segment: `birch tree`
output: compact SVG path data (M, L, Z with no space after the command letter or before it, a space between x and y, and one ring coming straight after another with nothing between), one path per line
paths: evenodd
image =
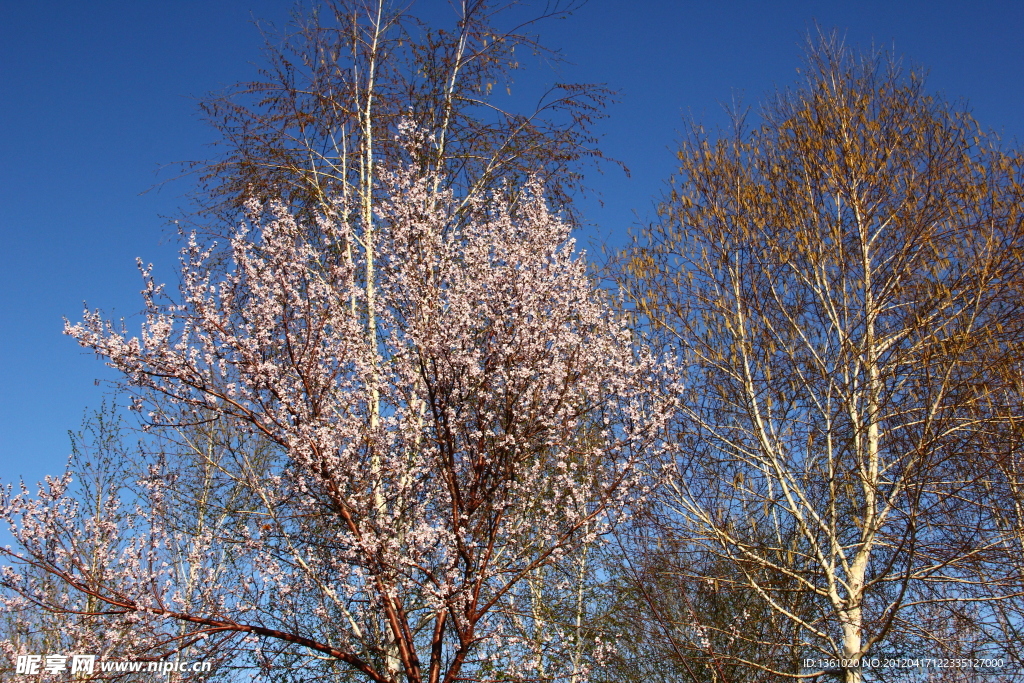
M487 191L519 192L532 175L543 172L548 200L559 210L571 208L571 198L581 185L581 160L602 158L592 128L613 93L600 85L555 82L545 91L527 93L513 80L532 61L558 64L563 57L543 44L537 34L550 20L564 18L581 6L575 1L491 3L486 0L461 0L440 8L430 21L416 14L413 4L379 0L330 0L314 11L298 8L287 27L263 27L266 38L265 59L257 80L240 83L200 101L202 114L220 136L214 145L223 153L215 160L190 165L201 181L197 198L203 211L232 222L246 198L282 199L297 211L322 212L333 197L352 196L358 230L369 229L376 167L392 170L410 161L464 198ZM431 144L418 147L412 161L397 137L400 122L410 121L428 136Z
M994 506L975 504L986 480L995 426L1020 419L1020 405L997 415L987 407L995 399L994 369L1011 357L1020 333L1020 299L1009 294L1021 276L1020 158L1000 151L968 114L926 93L921 76L880 53L858 56L828 38L811 51L799 87L768 99L761 126L712 138L696 126L680 147L680 168L658 222L643 233L628 257L625 283L650 331L680 358L683 376L664 386L683 401L676 425L676 456L670 464L654 532L677 540L678 554L661 553L681 587L707 582L715 591L758 602L758 609L735 610L728 628L698 613L666 622L714 680L726 680L710 664L723 661L790 678L834 675L847 683L863 681L866 655L905 654L922 657L945 651L944 633L933 616L954 604L965 614L1017 589L1000 560L1012 541ZM765 635L752 620L765 607L788 626ZM700 566L729 569L701 577Z

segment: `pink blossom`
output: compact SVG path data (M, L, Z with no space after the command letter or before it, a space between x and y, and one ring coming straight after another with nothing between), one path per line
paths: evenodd
M359 213L342 208L312 225L301 224L282 204L248 204L249 219L230 242L231 265L219 276L211 249L190 238L181 255L181 289L176 303L143 267L145 319L136 337L91 310L65 331L123 373L140 410L144 403L172 455L155 461L132 506L116 502L94 515L65 493L68 478L50 482L48 491L5 498L3 511L21 545L2 583L14 589L14 600L54 614L94 604L91 620L108 624L110 646L138 652L217 646L234 662L270 666L286 652L308 656L309 666L330 657L375 681L452 681L495 666L510 678L536 676L543 652L560 634L557 625L539 623L520 608L544 590L572 592L569 580L545 578L546 569L595 543L637 488L640 456L648 457L665 414L649 391L653 360L630 345L628 333L611 316L574 247L568 227L547 209L536 180L514 206L493 197L462 199L432 190L441 184L406 172L385 176L373 226L350 226L335 217ZM74 596L62 606L38 575ZM74 637L100 646L89 622ZM581 678L578 662L557 674Z

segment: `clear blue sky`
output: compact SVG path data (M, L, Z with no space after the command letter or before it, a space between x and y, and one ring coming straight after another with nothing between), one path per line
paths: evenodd
M0 381L0 480L35 479L61 471L69 451L67 430L77 428L85 408L98 406L106 390L93 381L114 375L62 334L62 318L78 319L83 301L121 317L141 308L135 257L155 262L160 279L174 283L174 250L162 216L173 216L184 203L187 180L141 195L171 173L156 174L161 165L210 155L203 145L215 137L195 116L195 97L253 76L262 40L250 19L286 20L291 0L136 0L6 1L0 3ZM720 104L738 94L751 105L772 88L794 83L804 37L815 21L826 29L838 28L853 46L885 45L930 70L929 87L951 99L964 98L983 125L1001 133L1008 142L1024 135L1024 2L887 1L883 2L593 0L573 17L543 26L547 43L561 48L574 65L558 75L538 71L538 79L604 82L622 94L601 128L606 153L625 162L633 173L629 179L612 169L590 180L603 194L604 207L588 202L585 211L596 232L618 241L637 217L644 218L673 168L672 147L686 115L713 125L724 123ZM445 0L419 0L433 12L446 10Z

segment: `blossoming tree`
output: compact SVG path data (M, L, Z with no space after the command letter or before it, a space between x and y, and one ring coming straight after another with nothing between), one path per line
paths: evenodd
M139 658L214 651L222 662L284 674L297 668L329 679L416 682L584 677L578 658L538 674L559 633L570 642L584 637L578 624L545 623L546 639L525 636L537 572L564 562L597 538L634 489L637 457L650 445L660 417L642 385L652 362L638 355L592 285L563 222L547 211L537 183L519 205L447 195L432 178L402 173L383 179L373 246L349 229L342 205L310 231L281 205L248 206L249 220L234 236L227 268L211 268L211 251L191 240L182 255L180 297L174 301L144 268L146 318L137 338L92 311L66 331L124 373L140 408L145 404L156 433L178 445L152 461L130 500L111 498L90 514L65 492L68 478L53 482L38 496L7 494L1 508L22 547L7 553L14 565L2 578L19 604L118 634L118 651Z

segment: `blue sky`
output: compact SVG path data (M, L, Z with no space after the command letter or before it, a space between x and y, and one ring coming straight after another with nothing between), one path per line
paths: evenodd
M97 407L107 389L95 381L115 376L61 333L63 318L78 319L84 301L117 317L131 315L140 308L137 256L157 264L157 277L173 283L175 246L165 222L184 206L187 179L144 192L174 174L157 170L178 161L208 157L215 136L196 116L195 98L253 76L263 42L251 19L286 22L291 0L138 0L8 1L0 3L0 421L0 480L6 483L23 476L31 482L62 470L70 448L66 431L77 428L86 409ZM928 88L950 99L964 99L982 125L1000 132L1009 145L1024 135L1024 2L884 2L593 0L571 17L542 26L542 36L574 63L557 74L539 69L529 80L602 82L621 93L601 127L604 152L623 161L632 171L630 178L612 168L590 178L605 203L584 202L591 232L620 242L628 227L650 215L654 201L674 167L673 146L686 116L714 126L724 124L721 104L738 96L753 105L768 91L794 83L805 35L815 25L838 29L852 46L884 45L929 70ZM418 0L431 14L447 12L445 0Z

